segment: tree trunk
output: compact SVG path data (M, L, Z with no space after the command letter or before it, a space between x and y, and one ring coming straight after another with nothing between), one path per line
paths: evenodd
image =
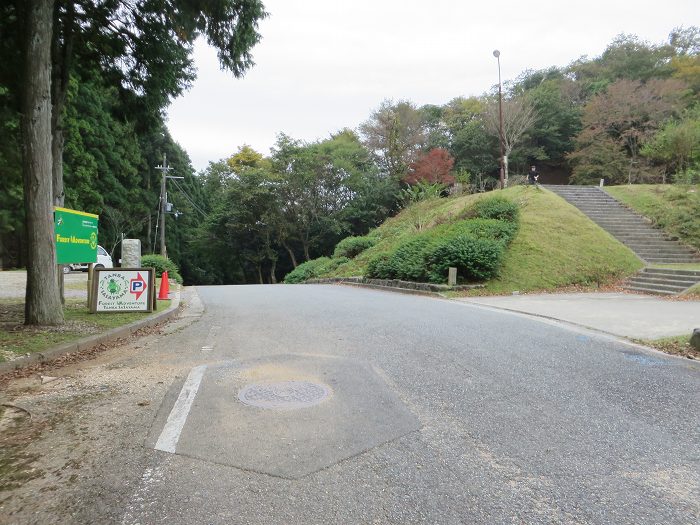
M22 110L22 144L24 195L28 261L25 306L25 323L35 325L54 325L63 323L63 315L58 286L53 218L51 104L51 48L53 0L30 0L25 35Z
M310 247L308 232L306 232L306 234L301 236L301 241L302 243L305 260L307 262L311 260L310 257L310 253L309 249Z
M275 276L277 260L272 258L271 262L270 273L270 283L273 284L277 284L276 274Z
M293 251L290 246L285 242L287 241L282 241L281 245L282 244L284 248L288 251L290 258L294 268L296 268L298 265L295 255Z
M53 198L54 206L64 207L65 198L63 174L63 162L64 140L63 115L70 76L70 65L73 45L73 28L75 17L73 2L65 2L66 15L61 25L59 5L55 6L53 13L53 35L51 49L52 74L51 78L52 110L51 122L52 144L52 166Z
M257 266L257 272L258 276L259 284L264 284L263 276L262 272L262 268L260 263L258 263Z
M65 198L63 178L63 158L64 138L60 113L63 110L54 102L52 109L52 188L53 206L64 207ZM61 303L65 305L64 278L63 270L64 265L57 266L58 277L58 285ZM53 95L54 101L57 94L55 89L53 89Z

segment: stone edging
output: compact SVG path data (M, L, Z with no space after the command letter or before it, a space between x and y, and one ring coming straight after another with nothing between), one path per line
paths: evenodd
M180 288L171 300L171 306L162 312L158 312L148 317L129 324L111 329L105 332L59 345L40 352L33 353L28 356L0 363L0 374L4 374L33 364L53 360L65 354L87 350L99 344L125 337L142 328L154 325L164 321L174 316L178 309L180 302Z
M312 279L306 281L305 284L346 284L411 293L415 293L438 294L451 291L459 291L483 288L483 284L451 286L440 284L411 282L391 279L370 279L362 277L349 277L347 278L334 278Z

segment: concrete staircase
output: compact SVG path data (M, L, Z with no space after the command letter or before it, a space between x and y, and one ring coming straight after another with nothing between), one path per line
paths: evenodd
M633 212L596 186L564 186L548 185L544 187L561 196L621 242L630 248L644 262L654 264L700 263L700 255L694 250L669 237L660 230L653 227L649 220ZM631 290L671 295L678 293L700 281L700 272L679 270L657 271L650 268L646 268L627 282L624 287Z
M668 295L678 294L692 286L700 282L700 271L659 268L644 268L636 275L628 279L625 283L625 289L646 293L650 293Z

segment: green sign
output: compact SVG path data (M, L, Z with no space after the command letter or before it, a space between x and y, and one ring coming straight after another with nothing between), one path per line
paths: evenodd
M70 209L54 207L54 218L57 264L86 263L93 263L97 261L98 215L96 215Z

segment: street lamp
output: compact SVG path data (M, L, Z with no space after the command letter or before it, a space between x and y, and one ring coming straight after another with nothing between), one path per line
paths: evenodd
M493 50L493 56L497 58L498 66L498 73L499 81L498 85L499 91L499 133L500 155L500 187L502 190L505 186L504 175L504 147L503 124L502 101L502 87L501 80L500 57L500 50Z

